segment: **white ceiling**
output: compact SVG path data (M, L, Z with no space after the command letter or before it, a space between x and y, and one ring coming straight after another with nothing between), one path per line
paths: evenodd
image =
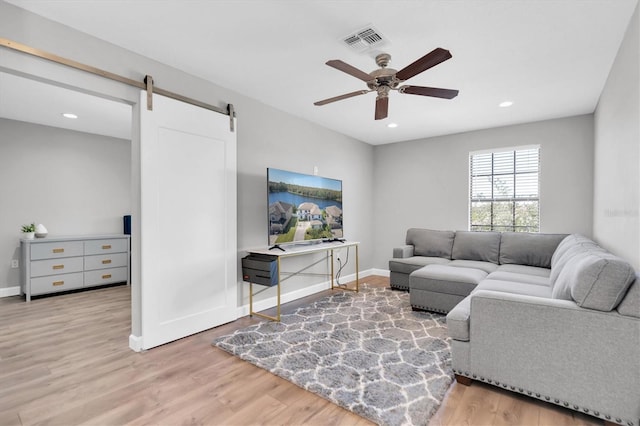
M334 0L154 0L7 0L13 4L243 94L271 106L374 145L593 112L638 0ZM461 92L453 101L391 92L388 119L374 122L375 93L371 93L319 107L312 102L365 88L364 82L323 64L330 59L340 59L368 73L377 68L373 58L380 50L392 54L391 67L400 69L437 47L450 50L453 58L408 80L408 84L456 89ZM341 38L371 23L389 42L377 51L357 53L342 43ZM497 107L505 99L515 102L510 108ZM386 127L391 121L399 125L394 130ZM241 126L242 110L237 112Z
M129 105L119 102L109 100L45 83L6 73L0 73L0 117L14 120L23 121L49 126L125 139L131 139L131 125L132 109ZM70 119L63 117L63 113L73 113L77 115L78 119Z

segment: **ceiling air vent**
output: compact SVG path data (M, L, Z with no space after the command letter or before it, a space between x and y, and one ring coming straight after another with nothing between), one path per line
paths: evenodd
M368 26L351 34L343 38L343 42L353 50L360 52L364 52L370 49L384 45L387 41L379 31L372 26Z

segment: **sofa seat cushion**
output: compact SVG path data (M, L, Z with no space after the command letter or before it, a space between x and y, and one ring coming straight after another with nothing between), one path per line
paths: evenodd
M470 341L470 318L471 296L468 296L455 306L447 315L446 319L448 334L452 339L462 341Z
M474 292L482 290L496 291L499 292L525 295L544 298L551 298L551 288L547 286L519 282L485 279L474 289Z
M477 285L480 282L488 276L487 272L478 269L455 267L447 265L428 265L411 273L410 278L410 291L415 288L435 292L467 296Z
M452 251L452 259L469 260L491 262L498 265L499 258L501 234L498 232L484 232L462 231L456 231Z
M487 279L497 280L502 281L510 281L520 283L539 285L547 287L550 287L550 280L548 277L544 277L528 274L513 272L501 271L497 271L488 275Z
M455 233L452 231L443 231L415 228L411 228L407 231L406 240L406 245L414 245L414 255L419 256L438 257L442 257L450 260Z
M391 272L396 272L409 274L425 266L433 264L447 264L452 261L439 257L435 257L413 256L414 257L393 259L389 261L389 268Z
M489 273L496 271L499 266L495 264L490 262L483 261L467 260L454 260L446 264L453 267L468 268L477 269Z
M566 238L567 234L547 234L516 232L504 232L501 237L500 258L500 264L516 264L534 266L546 268L551 268L551 261L553 255L561 241Z
M537 267L525 265L509 264L505 264L498 266L497 271L506 272L512 272L520 274L524 274L536 276L550 278L551 269L547 268Z

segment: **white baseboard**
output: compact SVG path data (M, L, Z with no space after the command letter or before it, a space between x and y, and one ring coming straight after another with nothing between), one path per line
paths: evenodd
M331 288L331 281L327 281L286 293L281 293L281 304L296 300ZM277 295L266 299L255 302L253 307L255 312L258 312L277 306ZM385 270L370 269L359 273L360 284L363 284L363 278L372 275L383 275ZM249 305L245 304L237 308L237 316L238 318L249 315ZM341 282L350 282L355 281L356 278L355 273L342 277L341 278ZM244 282L243 285L247 285L248 290L248 285Z
M129 348L136 352L141 352L142 350L142 336L136 336L132 334L129 337Z
M385 269L381 269L373 268L371 271L373 272L369 275L374 275L388 277L390 276L390 271Z
M21 294L20 287L21 286L14 286L12 287L0 288L0 298L15 296L19 295Z

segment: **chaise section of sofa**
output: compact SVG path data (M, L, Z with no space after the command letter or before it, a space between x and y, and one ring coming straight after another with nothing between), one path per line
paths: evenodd
M640 277L627 262L609 253L589 239L578 235L570 235L561 242L551 256L549 269L512 263L502 264L447 314L447 324L452 346L452 366L459 382L466 384L475 379L594 416L611 423L633 426L640 426L640 299Z

